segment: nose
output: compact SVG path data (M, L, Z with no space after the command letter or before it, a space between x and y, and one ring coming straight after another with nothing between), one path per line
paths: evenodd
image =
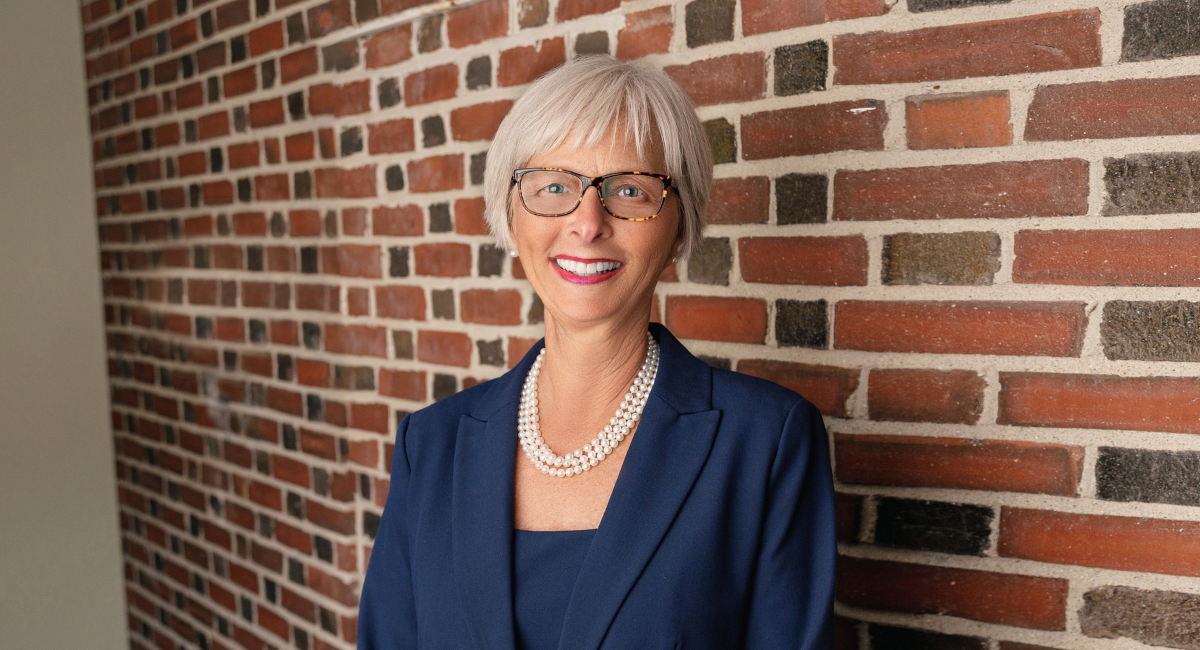
M592 186L585 189L580 205L567 217L573 220L570 225L571 232L580 238L583 242L588 243L601 240L611 235L611 225L609 221L609 216L601 202L598 190Z

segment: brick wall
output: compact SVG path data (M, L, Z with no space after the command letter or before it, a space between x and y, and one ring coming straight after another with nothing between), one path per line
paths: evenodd
M419 0L94 0L82 4L100 233L131 647L138 648L353 648L358 589L388 485L391 432L404 413L505 371L540 335L541 307L518 266L492 246L482 221L481 173L489 136L530 80L572 56L603 51L665 68L696 99L718 162L708 237L691 260L665 273L654 313L712 364L772 379L804 394L824 411L832 435L839 508L838 648L1125 648L1133 640L1160 647L1194 647L1200 618L1200 444L1186 434L1200 433L1200 227L1200 75L1200 5L1182 0L1015 0L694 0L487 0L441 13Z

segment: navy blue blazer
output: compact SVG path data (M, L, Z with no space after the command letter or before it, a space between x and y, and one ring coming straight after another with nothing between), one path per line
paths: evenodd
M833 495L826 434L819 411L797 394L768 381L713 368L696 358L662 326L650 325L661 347L658 375L566 610L559 650L681 648L824 649L829 647L836 547ZM390 490L362 588L357 645L362 650L515 648L512 585L513 503L519 393L541 342L510 372L418 411L400 422L393 459Z

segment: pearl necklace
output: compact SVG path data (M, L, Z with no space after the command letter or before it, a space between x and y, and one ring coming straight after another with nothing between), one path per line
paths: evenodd
M590 443L564 456L559 456L549 449L540 433L539 424L537 391L538 379L546 351L543 346L525 379L519 408L518 433L521 448L532 463L545 474L556 477L569 477L577 475L595 466L612 452L636 424L639 419L656 376L659 358L659 345L648 332L648 341L645 359L630 388L610 422Z

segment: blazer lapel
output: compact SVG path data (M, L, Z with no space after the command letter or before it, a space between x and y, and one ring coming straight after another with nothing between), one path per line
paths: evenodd
M711 451L721 413L711 409L711 369L688 352L664 327L651 325L661 345L659 373L591 547L583 563L565 617L559 649L588 650L599 648L620 606L660 544L690 492Z
M460 418L455 451L452 485L452 546L454 573L472 638L478 650L513 649L515 645L512 592L512 549L514 462L517 446L516 426L520 385L542 344L537 344L513 370L495 381L493 387L473 412Z

